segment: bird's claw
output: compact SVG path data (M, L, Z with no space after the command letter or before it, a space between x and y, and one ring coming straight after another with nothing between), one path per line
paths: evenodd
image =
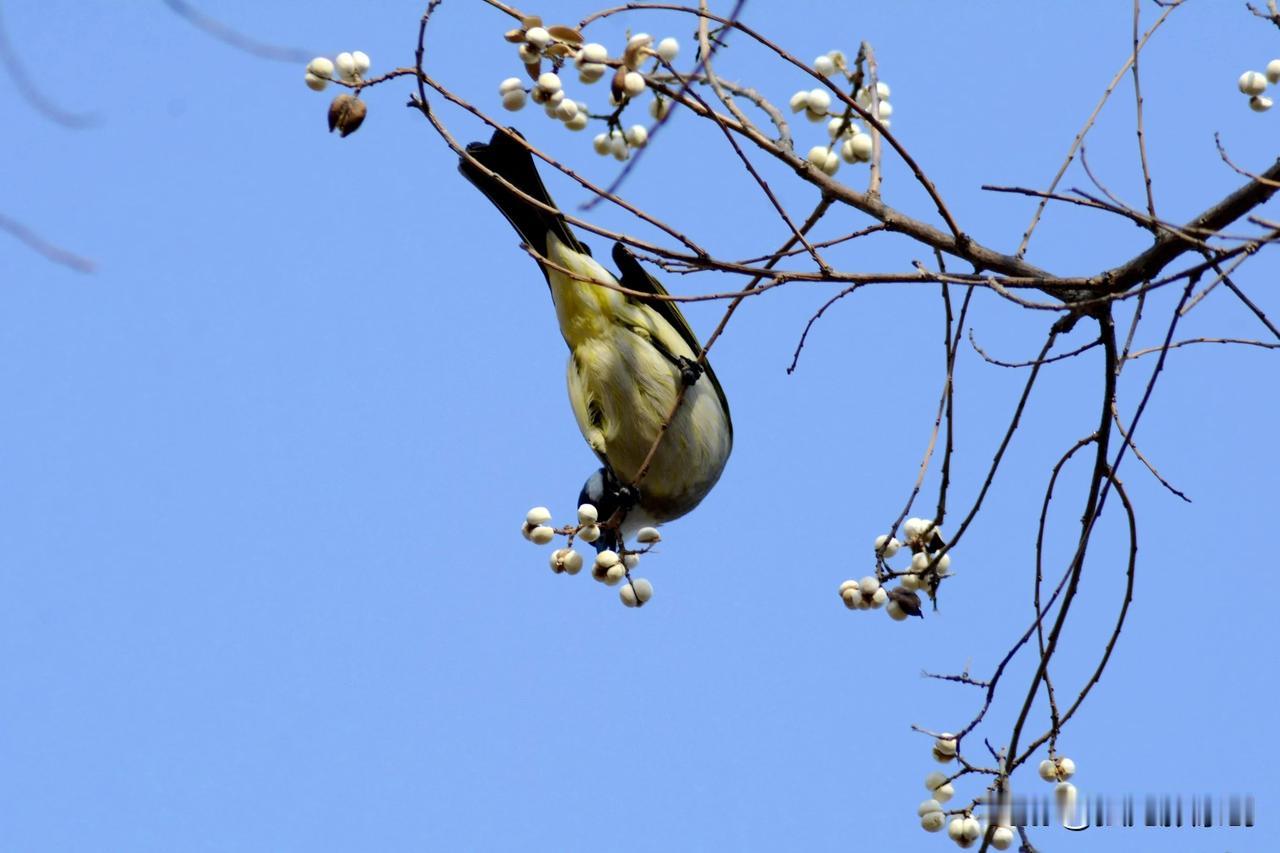
M682 356L678 358L678 364L683 384L687 387L693 386L701 376L704 371L702 364L696 361Z

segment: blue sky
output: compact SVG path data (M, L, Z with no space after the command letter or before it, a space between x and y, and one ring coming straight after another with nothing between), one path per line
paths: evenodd
M0 75L7 118L0 211L99 264L91 276L52 264L0 233L0 794L0 850L387 850L954 849L915 826L930 744L908 726L957 729L979 706L969 689L922 680L920 670L988 672L1029 620L1036 513L1051 462L1095 423L1098 353L1047 369L985 509L957 552L940 612L907 624L841 607L836 586L869 571L870 540L899 513L928 437L941 376L941 310L935 287L888 285L865 289L826 312L793 375L784 373L804 322L833 291L796 284L745 303L712 358L733 405L737 445L720 486L641 564L657 595L637 612L585 576L557 577L517 529L527 507L545 503L566 520L593 461L566 406L563 347L540 275L407 98L405 80L370 91L366 126L346 141L324 132L325 96L304 89L301 67L257 59L209 38L157 3L51 0L4 5L7 36L48 97L102 121L74 132L41 119ZM1141 562L1129 625L1107 673L1061 741L1083 793L1256 794L1260 827L1250 831L1040 833L1042 849L1262 850L1274 836L1271 534L1274 527L1275 356L1263 350L1201 347L1174 352L1137 435L1140 447L1194 503L1184 505L1129 459L1121 473L1140 512ZM1011 251L1032 211L1028 200L981 193L981 183L1044 185L1130 46L1129 4L1092 0L1068 4L748 4L746 19L804 58L871 39L894 98L893 126L978 240ZM1177 12L1143 57L1146 127L1159 212L1181 222L1241 183L1215 152L1215 130L1238 163L1260 171L1273 161L1276 114L1251 114L1234 81L1280 53L1276 31L1233 4L1193 3ZM678 115L626 187L627 196L728 257L757 255L785 238L781 225L715 132ZM226 3L205 10L257 38L321 53L364 49L378 70L411 63L420 3ZM497 82L518 72L502 16L478 4L449 0L432 28L428 66L464 95L497 112ZM983 363L967 345L960 351L953 508L971 503L1025 376ZM1064 691L1092 670L1120 602L1125 547L1116 515L1105 519L1054 674ZM1100 213L1052 208L1031 246L1030 260L1059 274L1090 273L1141 251L1146 233ZM1130 89L1120 89L1091 140L1089 162L1116 194L1142 207ZM978 295L969 320L976 340L1001 359L1032 358L1052 318ZM532 109L510 119L529 136L603 183L617 167ZM783 101L807 81L741 45L724 53L719 70ZM1263 337L1265 330L1220 288L1184 320L1185 335ZM832 250L830 260L850 270L906 270L922 251L897 237ZM886 165L886 200L926 219L931 210L900 163ZM1022 660L982 732L1004 739L1030 673ZM1274 318L1276 259L1263 252L1239 281ZM1070 474L1050 548L1061 567L1083 496ZM803 216L815 192L764 164L783 201ZM632 18L634 28L681 38L691 59L688 19ZM1140 344L1158 342L1176 294L1156 294ZM549 20L575 21L595 6L550 1L535 9ZM1127 369L1121 399L1131 413L1152 362ZM727 290L727 278L667 279L675 292ZM460 140L489 135L473 118L445 111ZM721 304L686 309L703 336L718 322ZM860 213L840 213L823 236L870 224ZM607 228L634 228L617 209L591 213ZM798 147L822 140L821 126L796 123ZM551 190L567 208L583 193L558 179ZM616 47L625 25L617 18L595 36ZM1018 790L1038 794L1049 787L1025 773Z

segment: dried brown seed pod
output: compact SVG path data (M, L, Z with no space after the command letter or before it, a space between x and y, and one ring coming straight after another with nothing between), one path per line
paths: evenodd
M341 137L345 137L358 130L367 115L367 105L361 100L349 94L341 94L334 98L328 113L328 122L330 132L338 130Z
M617 69L611 82L611 92L616 103L621 103L626 95L625 85L625 81L628 70L627 66L624 64Z
M571 44L578 45L582 44L584 41L582 34L574 28L562 25L554 25L546 28L550 35L557 40Z
M918 594L902 587L895 587L888 592L890 598L897 603L902 610L909 615L918 616L922 617L922 613L921 600Z

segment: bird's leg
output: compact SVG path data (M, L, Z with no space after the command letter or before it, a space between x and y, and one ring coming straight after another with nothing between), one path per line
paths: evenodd
M704 368L700 361L672 353L669 349L661 344L657 339L638 329L631 327L634 332L645 340L679 371L682 383L686 388L694 385L704 372Z
M680 355L676 360L676 365L680 372L682 383L687 387L693 386L701 376L704 371L702 364L695 360Z
M640 496L639 489L634 485L619 483L616 488L614 496L618 510L624 519L627 512L637 504Z

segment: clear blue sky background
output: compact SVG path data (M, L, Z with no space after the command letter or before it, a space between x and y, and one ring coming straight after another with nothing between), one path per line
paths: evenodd
M100 263L88 277L54 265L0 234L0 848L6 851L954 849L915 826L929 744L909 724L954 730L978 709L975 691L921 679L921 669L986 674L1029 620L1035 516L1051 460L1096 423L1098 353L1047 370L986 509L960 549L938 613L906 625L841 607L837 584L870 571L870 542L900 511L928 437L941 375L941 306L935 288L892 285L862 291L826 313L793 377L784 372L804 322L833 291L797 285L746 303L712 358L733 403L738 445L720 486L641 566L657 590L651 606L633 612L585 575L558 578L516 530L527 507L544 502L566 520L593 459L576 431L563 390L564 351L540 275L419 114L404 108L406 80L370 92L366 127L346 141L324 133L325 96L304 89L301 66L262 61L211 39L155 2L6 2L8 37L50 98L104 120L73 132L38 117L0 75L5 114L0 211ZM1085 793L1256 794L1260 827L1251 831L1040 832L1043 850L1264 850L1275 837L1274 543L1276 358L1266 351L1201 347L1175 352L1138 433L1139 445L1195 503L1176 500L1130 459L1123 472L1141 516L1141 563L1131 622L1101 684L1061 741ZM981 193L980 183L1044 185L1130 46L1129 3L748 3L747 19L805 58L870 38L893 91L894 127L978 239L1012 250L1032 210L1027 200ZM1143 58L1150 153L1160 214L1181 222L1241 182L1216 157L1216 130L1239 163L1261 170L1272 161L1280 114L1253 115L1234 87L1238 73L1280 54L1280 33L1232 3L1196 2L1179 11ZM630 197L730 258L765 252L786 234L716 133L678 116L625 190ZM260 39L326 53L363 48L379 70L411 63L421 2L271 4L203 3L207 12ZM504 17L474 2L449 0L432 27L430 69L491 110L499 79L518 72ZM971 503L1025 375L984 364L966 344L959 364L954 511ZM1125 545L1110 514L1095 546L1055 676L1065 693L1092 669L1119 605ZM1149 237L1108 215L1053 209L1032 245L1031 260L1058 273L1089 273L1141 251ZM1089 159L1113 191L1142 207L1129 88L1105 110ZM1031 358L1051 319L980 294L969 318L976 338L999 358ZM782 100L809 82L739 43L723 55L720 70ZM512 120L535 140L603 182L617 167L531 109ZM1220 288L1184 321L1185 334L1260 337L1266 332ZM923 252L897 238L831 252L849 270L904 270ZM1276 258L1264 254L1239 279L1273 317L1280 316ZM1069 476L1055 520L1052 572L1060 571L1083 496ZM1002 742L1030 673L1017 665L983 733ZM887 164L886 199L925 218L931 210L900 163ZM691 62L690 19L632 18L636 28L681 37ZM802 216L816 194L766 165L785 202ZM1175 292L1151 299L1143 346L1161 338ZM550 1L535 8L550 20L576 21L593 5ZM1132 364L1122 390L1127 414L1153 362ZM731 279L672 280L678 292L728 290ZM473 118L445 113L462 140L489 135ZM723 306L702 304L687 313L705 336ZM869 223L842 211L823 237ZM798 145L824 139L822 127L797 123ZM593 212L608 227L634 227L618 210ZM616 47L624 24L617 18L595 36ZM567 207L583 194L559 179L552 188ZM839 176L863 186L865 173L844 165ZM1024 772L1020 792L1049 790Z

